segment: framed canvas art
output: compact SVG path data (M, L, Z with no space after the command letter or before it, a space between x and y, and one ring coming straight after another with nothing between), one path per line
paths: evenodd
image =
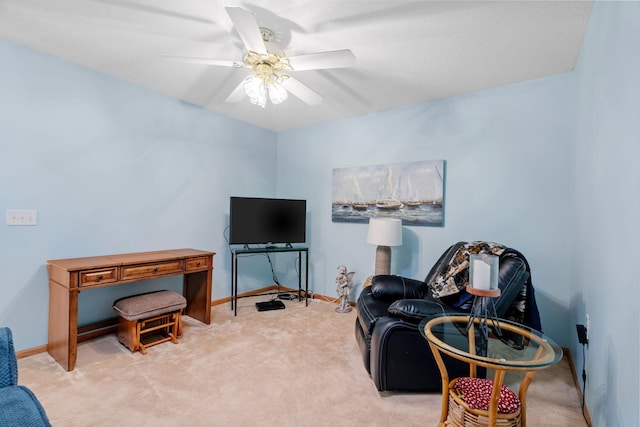
M426 161L345 168L334 169L332 187L332 222L341 222L368 223L370 217L391 217L401 219L404 225L432 226L444 226L444 160Z

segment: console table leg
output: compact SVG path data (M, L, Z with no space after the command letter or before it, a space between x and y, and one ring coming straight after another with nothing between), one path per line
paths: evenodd
M187 306L185 310L185 314L206 324L210 324L211 314L211 280L212 270L184 274L183 285L183 294L187 300Z
M50 295L49 302L48 344L47 349L49 353L62 367L68 371L74 370L77 356L77 351L78 293L62 286L53 281L49 281L49 291Z

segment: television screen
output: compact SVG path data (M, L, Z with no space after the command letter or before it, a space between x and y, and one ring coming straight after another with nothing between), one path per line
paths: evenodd
M306 241L306 200L260 198L244 197L230 197L230 229L229 244L249 244L302 243Z

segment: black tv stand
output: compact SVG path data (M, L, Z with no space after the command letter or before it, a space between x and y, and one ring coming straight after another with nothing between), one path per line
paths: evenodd
M308 247L294 247L290 245L282 247L249 248L247 244L243 249L231 249L232 258L231 275L231 308L234 312L235 317L237 314L237 299L242 297L238 295L238 258L257 254L261 254L285 252L298 252L298 266L297 270L298 276L298 300L302 301L302 259L304 253L304 264L305 286L304 292L305 304L308 307L308 263ZM258 296L256 295L245 295L248 296Z

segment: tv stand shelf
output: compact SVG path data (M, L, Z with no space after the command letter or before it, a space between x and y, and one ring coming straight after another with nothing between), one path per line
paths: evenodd
M275 247L269 246L270 247L242 248L235 248L231 250L232 255L231 278L231 308L234 312L234 316L237 316L238 283L238 259L244 256L259 254L277 253L286 252L298 252L298 299L302 301L302 259L304 253L305 295L305 305L308 306L308 247L290 246Z

